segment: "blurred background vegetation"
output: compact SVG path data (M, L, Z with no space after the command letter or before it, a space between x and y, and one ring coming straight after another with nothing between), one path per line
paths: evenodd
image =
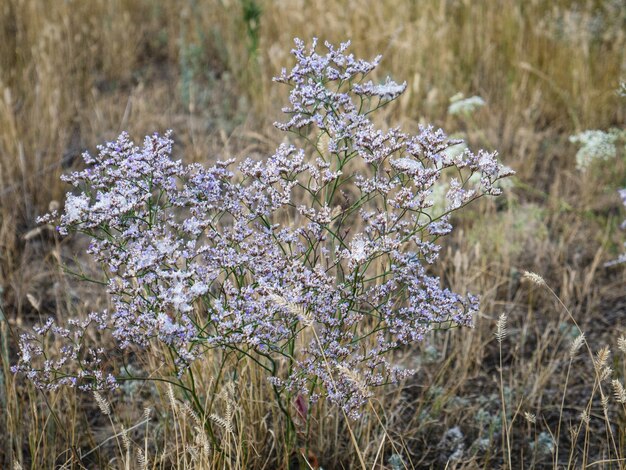
M95 310L105 300L64 275L57 264L80 253L80 240L60 240L34 221L52 205L62 204L67 187L58 176L81 165L80 154L127 129L136 140L155 131L174 130L177 154L187 162L270 153L285 137L273 128L289 91L271 81L282 67L290 67L293 37L340 42L350 38L354 55L370 58L383 53L380 71L408 84L408 91L383 115L380 125L402 125L407 131L427 122L465 139L471 148L495 150L518 174L504 198L484 204L459 221L455 236L446 244L440 270L442 281L454 288L482 293L485 307L473 331L453 331L434 336L421 347L418 378L391 397L383 433L372 420L358 425L370 464L381 447L380 463L392 467L388 457L399 453L416 468L441 468L447 460L444 439L448 430L459 425L466 448L457 466L492 468L505 462L498 422L497 348L492 337L495 321L503 310L509 314L512 333L504 363L510 406L537 414L537 423L512 428L514 462L520 466L555 467L554 453L542 453L540 443L561 423L573 423L593 395L589 381L591 363L580 363L567 395L566 414L561 406L565 353L572 338L571 326L552 296L519 285L522 270L538 271L580 322L593 350L613 344L624 331L626 292L623 265L607 268L602 265L619 255L625 234L617 228L624 215L616 190L626 186L626 166L623 143L614 159L597 162L584 173L576 169L577 148L568 138L587 129L625 129L626 101L615 92L626 78L626 8L621 0L488 0L282 1L252 0L3 0L0 4L0 286L2 290L2 423L0 464L39 468L66 463L68 467L121 465L104 446L84 462L79 455L112 434L108 422L94 418L94 406L80 394L41 396L7 370L15 358L15 339L22 329L50 315L62 318ZM576 463L613 458L625 441L623 409L609 425L600 420L583 442L570 442L566 431L561 432L562 458ZM319 440L316 457L325 469L356 462L345 432ZM251 451L246 465L270 468L285 460L279 446L258 446L258 455ZM458 94L483 97L485 105L470 114L449 114L450 98ZM144 403L140 401L119 420L141 417ZM269 434L249 430L250 449ZM169 456L154 466L166 468L181 463ZM607 429L614 425L617 444L609 446ZM623 368L616 354L615 371L622 380ZM475 447L487 438L486 450Z

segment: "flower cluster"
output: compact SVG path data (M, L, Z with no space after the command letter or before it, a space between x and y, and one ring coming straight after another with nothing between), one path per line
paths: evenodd
M617 129L613 129L607 132L599 130L587 130L578 134L569 137L570 142L578 144L581 146L576 155L576 168L584 173L594 161L598 161L614 159L617 154L617 141L626 138L624 132Z
M61 235L79 231L91 238L89 253L102 266L111 303L109 311L96 313L69 332L48 322L40 331L22 336L20 361L13 370L27 374L38 386L49 388L67 384L96 388L116 387L114 363L98 370L100 351L83 351L80 331L91 324L110 331L120 349L132 348L139 353L159 344L171 350L174 370L182 380L190 364L212 348L235 351L264 367L280 401L326 398L355 418L374 387L399 381L412 372L391 364L388 353L421 340L432 328L444 325L470 325L479 303L474 295L449 291L428 269L438 259L438 238L452 231L450 214L484 195L499 195L498 180L513 173L497 161L495 152L446 151L460 142L427 125L414 136L395 128L380 130L370 118L374 111L397 98L407 88L388 79L380 85L367 78L377 66L380 58L367 62L347 53L349 42L318 55L315 39L310 49L296 39L296 65L275 79L291 87L287 121L276 126L297 136L294 141L310 145L283 144L267 159L219 162L209 168L173 160L170 134L148 136L139 148L124 133L115 141L99 148L98 156L84 155L88 168L65 177L77 190L67 195L64 214L44 216L43 221L58 221ZM51 333L69 341L57 362L47 360L41 337ZM446 206L434 216L432 196L444 186Z
M463 115L467 116L471 114L478 109L484 107L486 103L485 103L484 99L479 96L473 96L469 98L464 98L464 95L462 93L458 93L450 99L450 104L448 108L448 114L453 115Z
M626 253L623 253L617 258L604 264L606 266L612 266L624 263L626 263ZM623 205L626 209L626 187L618 191L620 197ZM621 229L626 230L626 218L621 225ZM626 250L626 242L624 242L624 247Z

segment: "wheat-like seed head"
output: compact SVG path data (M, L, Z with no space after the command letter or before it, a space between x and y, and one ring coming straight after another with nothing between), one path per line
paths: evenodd
M622 353L626 354L626 337L624 337L623 335L619 337L617 342L618 346L618 348Z
M346 378L356 385L358 389L364 396L368 396L370 393L370 391L362 377L356 371L352 370L345 366L341 365L337 366L337 368Z
M13 470L23 470L23 468L21 464L16 460L15 459L13 466Z
M148 460L142 449L138 448L136 454L137 452L137 460L138 464L141 469L142 470L147 470L148 468Z
M233 419L234 415L234 407L237 403L232 398L235 394L235 383L229 382L219 391L218 397L224 402L225 408L224 416L221 416L216 413L211 414L208 418L230 433L234 433Z
M121 425L121 431L122 441L126 452L130 452L131 444L130 439L128 435L128 432L124 426L125 425Z
M190 455L193 462L197 462L199 460L199 456L197 450L192 446L188 444L186 444L185 447L186 452Z
M621 404L625 404L626 402L626 390L620 381L616 379L614 379L613 381L612 379L612 384L616 401Z
M499 318L497 322L497 326L495 335L499 344L503 341L507 334L506 324L507 322L507 315L504 313L502 313Z
M527 280L537 285L541 285L541 286L546 284L544 279L539 275L533 272L525 271L523 273L523 279Z
M525 419L530 423L532 424L536 424L536 415L527 411L524 414Z
M188 402L184 402L183 407L184 412L193 420L197 427L202 427L202 423L203 424L201 420L197 414L191 407Z
M584 424L588 425L590 421L590 417L589 413L586 409L581 412L580 417L581 422L586 423Z
M609 396L607 395L603 395L601 398L601 403L603 410L604 414L607 415L608 413Z
M111 408L109 403L98 391L94 391L93 394L96 401L103 415L108 416L111 414Z
M297 316L302 321L305 326L311 326L313 323L313 319L311 314L303 307L292 302L287 301L285 298L277 294L271 294L272 300L279 306L286 308L293 314Z
M572 358L573 359L585 341L585 337L584 333L581 333L580 335L575 338L570 347L569 354L571 359Z
M167 395L170 402L171 407L175 412L178 408L178 404L176 399L175 396L173 388L171 384L167 384Z
M229 424L229 428L232 433L233 425L232 427L233 419L233 408L231 400L226 400L225 418Z
M607 345L600 350L596 353L596 357L594 360L594 364L596 371L600 374L605 367L609 358L610 354L610 350Z
M209 418L221 427L227 431L231 433L235 431L232 427L232 423L226 419L214 413L210 415L209 414Z
M233 398L235 394L235 387L233 382L229 382L226 387L227 392L225 400L226 406L225 414L225 418L227 419L230 424L231 430L232 428L233 419L234 413L234 409L233 405L235 404Z
M327 132L323 132L320 136L318 140L316 145L317 149L324 158L329 158L329 149L330 137Z
M578 433L578 431L576 427L572 425L569 425L568 430L569 430L570 440L572 443L576 441Z
M599 375L601 381L604 381L608 379L612 376L613 372L613 369L609 366L605 366L607 367L604 367Z
M193 428L196 432L196 445L200 448L202 453L204 457L208 456L210 452L210 445L209 440L204 429L197 426Z

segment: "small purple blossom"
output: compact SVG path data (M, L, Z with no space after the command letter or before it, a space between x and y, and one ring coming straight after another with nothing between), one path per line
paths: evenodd
M363 84L355 84L351 90L357 95L372 97L378 97L378 98L391 101L401 95L406 89L407 83L398 84L389 78L388 76L384 84L374 84L371 80Z

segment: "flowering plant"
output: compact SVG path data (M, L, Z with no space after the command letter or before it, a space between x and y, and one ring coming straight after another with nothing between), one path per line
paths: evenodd
M615 259L605 263L605 266L612 266L621 264L626 262L626 253L623 253ZM626 187L618 191L622 204L626 209ZM626 229L626 218L620 225L620 229ZM626 242L624 242L624 248L626 248Z
M614 128L607 132L599 130L587 130L578 134L570 136L569 141L576 144L580 145L580 148L576 154L576 166L579 171L586 172L592 164L596 161L608 160L615 159L618 154L617 147L617 143L626 139L626 131Z
M438 259L437 239L452 231L450 214L484 195L499 195L497 181L513 172L497 162L496 153L480 152L445 153L447 148L458 143L432 127L421 127L415 136L396 128L378 129L369 117L402 94L407 87L388 78L382 85L368 78L381 58L368 62L347 53L348 42L318 55L315 39L310 48L296 39L295 66L274 79L291 87L287 121L275 124L279 129L295 134L302 147L285 143L264 161L220 162L209 168L173 160L171 134L147 136L142 147L135 146L126 134L99 148L98 156L83 155L89 168L63 177L78 190L67 195L64 213L44 216L42 222L57 221L60 234L81 233L92 239L88 253L101 265L111 307L60 327L52 319L20 339L21 358L13 371L25 373L39 388L52 389L68 384L84 389L116 389L120 372L105 349L85 347L85 330L91 325L111 332L119 350L132 349L138 354L160 343L170 351L172 374L164 378L196 394L190 366L212 348L230 352L240 358L250 358L267 373L282 411L293 424L289 403L295 398L299 407L324 397L355 419L375 388L405 378L412 372L392 364L388 353L421 340L428 331L443 325L470 325L479 304L476 296L452 292L427 270ZM429 211L433 189L445 184L447 207L438 216ZM56 360L49 358L42 343L48 334L67 341ZM193 399L193 405L201 409L203 400Z

